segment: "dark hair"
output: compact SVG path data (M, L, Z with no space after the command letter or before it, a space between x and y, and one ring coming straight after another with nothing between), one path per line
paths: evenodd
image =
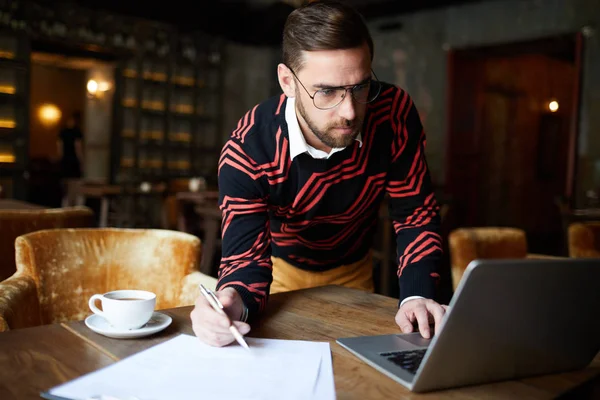
M366 42L369 48L372 61L374 52L372 39L363 17L352 7L338 1L323 0L311 2L300 7L289 14L284 27L282 48L284 64L296 72L301 69L303 61L302 51L335 50L359 47Z
M81 123L82 115L81 111L77 110L71 114L71 116L75 124L77 125Z

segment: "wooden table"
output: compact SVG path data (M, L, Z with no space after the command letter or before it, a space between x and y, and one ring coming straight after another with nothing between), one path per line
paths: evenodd
M252 337L328 341L331 345L337 399L419 399L424 398L481 399L552 398L600 374L600 356L595 359L592 366L580 371L512 381L420 394L409 392L402 386L361 361L334 342L338 337L398 333L393 317L397 303L396 299L340 287L330 286L319 288L276 294L271 297L267 313L260 323L255 325L248 336ZM38 399L39 392L98 369L183 333L193 335L189 316L191 306L163 311L173 317L173 322L166 330L151 337L132 340L110 339L92 332L80 321L5 332L0 335L0 399Z
M122 188L117 185L95 184L82 184L77 188L79 189L76 195L76 201L75 205L82 206L86 205L86 199L91 198L100 199L100 206L99 227L103 228L108 226L108 218L111 198L112 199L122 193Z
M43 206L23 201L12 199L0 199L0 210L30 210L41 209L48 208Z

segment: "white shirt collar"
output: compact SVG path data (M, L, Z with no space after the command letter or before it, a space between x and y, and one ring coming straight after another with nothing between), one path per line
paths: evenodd
M292 160L298 155L307 152L314 158L321 159L328 158L335 153L345 149L346 148L333 148L329 153L316 149L308 144L305 139L300 128L295 109L295 98L289 98L288 96L285 111L285 118L288 128L290 151L290 156ZM355 140L358 141L360 146L362 146L362 138L360 132Z

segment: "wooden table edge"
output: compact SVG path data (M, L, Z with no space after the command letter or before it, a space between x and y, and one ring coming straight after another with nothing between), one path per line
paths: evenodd
M95 342L89 338L81 334L69 326L65 323L59 323L63 328L69 332L82 340L93 347L109 357L115 361L120 361L121 359L115 355L99 344Z

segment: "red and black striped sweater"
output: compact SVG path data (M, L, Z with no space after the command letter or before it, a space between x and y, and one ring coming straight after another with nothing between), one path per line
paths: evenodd
M271 254L299 268L316 271L324 270L361 260L372 246L381 200L389 194L390 213L396 234L400 300L410 296L433 298L438 266L442 251L439 230L439 209L433 192L424 151L426 139L417 110L408 94L395 86L383 84L379 97L368 105L362 131L362 147L358 141L325 159L316 159L305 153L290 159L289 138L284 112L287 99L284 95L274 97L252 108L240 121L222 150L219 162L219 203L223 213L222 228L222 255L217 288L234 287L240 294L249 311L249 319L256 317L266 306L272 277Z

